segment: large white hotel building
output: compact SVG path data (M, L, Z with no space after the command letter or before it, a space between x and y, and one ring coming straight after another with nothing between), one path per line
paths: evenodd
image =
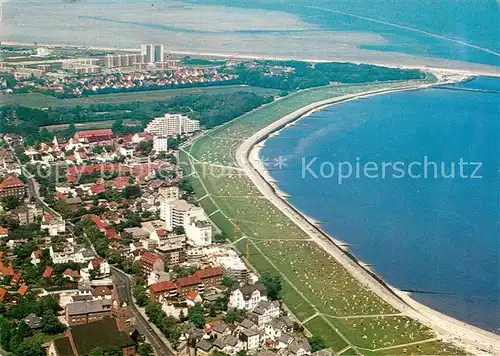
M165 117L158 117L153 119L147 126L145 130L153 135L158 136L172 136L181 134L190 133L197 131L200 129L199 121L190 119L188 117L178 114L165 114Z

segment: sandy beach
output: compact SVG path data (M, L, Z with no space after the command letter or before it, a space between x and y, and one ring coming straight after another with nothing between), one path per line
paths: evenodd
M455 344L476 355L500 355L500 336L463 322L438 312L412 299L409 294L401 291L389 285L367 268L366 264L356 259L345 250L345 243L327 234L318 227L276 192L276 186L259 157L259 152L265 139L271 134L283 129L286 125L328 105L337 104L363 96L364 97L385 94L398 91L422 89L437 84L431 84L395 89L380 90L339 97L314 103L300 109L284 117L256 133L244 142L238 149L236 157L239 167L243 168L249 177L263 195L314 240L317 244L331 255L363 285L370 289L386 302L408 316L433 329L441 339Z

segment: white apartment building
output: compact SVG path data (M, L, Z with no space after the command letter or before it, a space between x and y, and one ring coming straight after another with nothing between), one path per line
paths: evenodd
M141 54L145 56L146 58L146 62L149 63L164 62L164 47L163 45L151 44L142 44L141 47Z
M208 246L212 244L212 240L213 230L212 225L208 221L204 220L193 220L187 221L184 226L187 239L187 243L192 246Z
M157 153L163 152L167 152L168 150L168 137L159 137L155 136L153 139L153 150Z
M199 121L190 119L186 116L179 114L170 114L166 113L163 117L158 117L153 119L146 127L145 131L157 136L163 137L176 135L195 132L199 130L200 126Z
M259 302L267 300L267 291L265 287L262 283L256 283L258 284L247 285L234 290L229 297L228 307L231 309L244 309L249 311L253 311L257 306Z
M206 218L203 209L188 203L184 200L163 200L160 207L160 219L165 220L165 227L168 231L172 231L174 227L182 227L186 228L187 223L198 220L206 220Z

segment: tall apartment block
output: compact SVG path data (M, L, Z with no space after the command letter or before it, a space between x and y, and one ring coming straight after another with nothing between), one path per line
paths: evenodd
M145 55L147 64L148 63L152 63L163 62L164 60L164 46L162 45L150 44L144 44L142 45L141 46L141 55Z

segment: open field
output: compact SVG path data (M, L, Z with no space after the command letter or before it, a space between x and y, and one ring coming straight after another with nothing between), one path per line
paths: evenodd
M443 354L444 350L451 350L450 354L464 354L462 350L455 350L447 344L436 341L434 332L402 315L350 275L341 264L321 248L304 232L255 189L250 186L249 178L236 168L235 152L240 143L257 131L284 116L308 104L333 97L383 88L389 85L377 84L333 86L302 91L276 101L213 130L197 139L190 147L181 152L181 158L198 197L203 198L200 203L208 208L208 213L219 228L232 238L235 245L252 265L261 273L265 271L281 275L283 282L282 300L311 333L323 337L328 347L337 352L344 350L343 354L394 354L393 348L406 346L416 354ZM395 88L404 84L391 83ZM412 342L420 342L417 347Z
M229 85L227 86L221 86L173 89L133 92L110 94L99 94L81 98L61 99L51 96L38 93L34 93L7 95L0 96L0 105L20 105L33 108L60 107L88 106L94 104L116 104L134 101L158 101L181 95L200 94L222 94L240 91L249 92L264 95L279 95L279 90L241 85Z
M100 121L94 121L79 123L75 123L75 128L78 130L101 129L104 128L111 128L115 120L104 120ZM41 126L41 128L48 130L50 132L56 131L63 130L67 129L71 124L58 124L56 125ZM133 120L126 119L121 122L126 126L133 126L140 125L141 122Z

